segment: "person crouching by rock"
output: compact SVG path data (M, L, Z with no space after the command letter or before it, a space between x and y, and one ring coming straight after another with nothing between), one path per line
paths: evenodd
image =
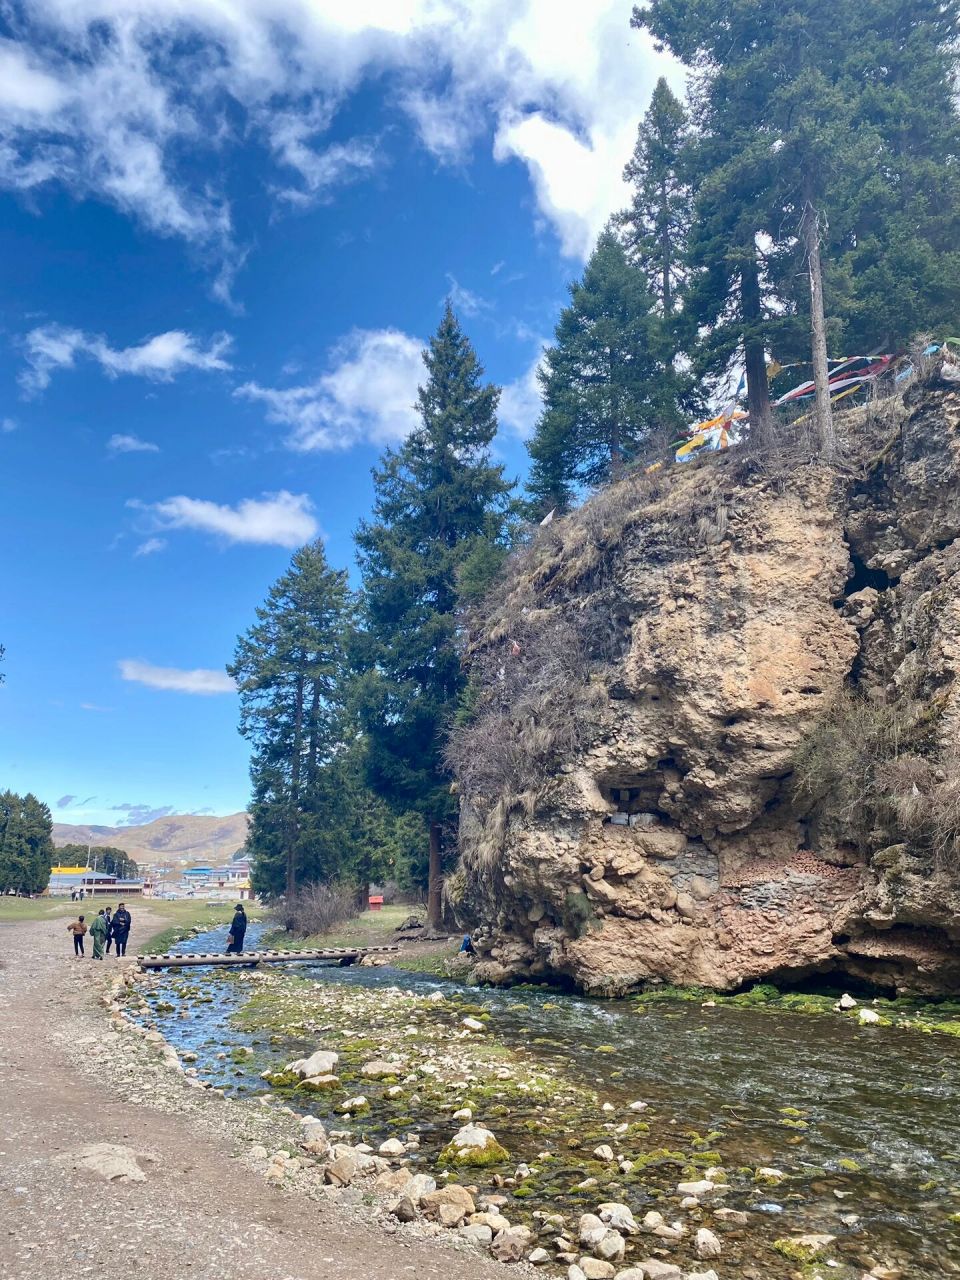
M84 921L85 917L81 914L77 920L67 926L67 931L73 934L74 949L76 958L80 958L84 956L84 945L83 940L84 936L87 932L87 927Z
M226 953L239 954L243 952L244 937L247 926L247 920L243 904L237 904L228 935Z
M90 926L90 933L93 940L93 958L103 960L105 952L104 946L108 933L108 929L104 910L102 908Z
M132 917L122 901L113 915L111 932L115 947L117 956L125 955L127 942L132 922Z

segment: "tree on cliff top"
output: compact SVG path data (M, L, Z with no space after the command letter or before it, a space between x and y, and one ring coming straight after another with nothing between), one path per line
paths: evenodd
M576 489L614 479L642 442L670 427L676 412L672 385L666 373L671 350L642 270L629 262L623 244L610 227L602 233L581 279L570 286L570 304L562 312L555 331L555 344L546 350L539 375L544 407L529 449L533 463L527 487L535 513L568 506Z
M488 451L495 435L499 388L483 381L483 369L449 304L423 356L428 378L417 395L421 423L397 450L388 450L373 473L375 490L373 519L360 524L356 539L365 591L364 629L359 639L357 700L365 741L369 785L400 811L415 811L425 818L430 832L429 910L432 923L440 924L440 869L442 829L455 813L449 774L442 762L443 739L465 684L457 638L462 578L469 578L473 592L479 589L478 574L491 573L506 551L509 485Z

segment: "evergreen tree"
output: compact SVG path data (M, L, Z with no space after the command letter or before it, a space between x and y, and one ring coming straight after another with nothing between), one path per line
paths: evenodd
M230 673L237 682L240 695L240 733L252 743L251 777L253 793L248 851L254 859L253 882L257 891L272 897L295 892L305 863L316 878L318 864L326 868L328 878L336 878L342 854L324 819L340 802L328 768L342 741L347 635L353 609L345 572L330 569L319 539L295 552L289 570L273 585L263 606L256 611L257 621L238 641Z
M10 791L0 793L0 894L12 891L28 894L40 893L48 886L55 853L52 837L52 820L49 807L31 794L22 797Z
M642 270L629 262L623 245L610 227L602 233L581 279L570 287L571 304L563 310L555 331L555 343L545 353L540 374L544 409L529 447L533 463L527 489L535 509L566 508L576 488L598 484L616 476L643 441L665 434L674 423L677 410L672 381L667 374L670 350Z
M138 864L123 850L108 846L91 846L69 843L57 848L56 853L60 865L87 865L89 859L89 865L97 870L121 879L136 879L139 874Z
M448 775L442 764L443 737L465 683L457 639L462 574L470 567L472 591L480 590L484 556L488 573L506 547L509 485L488 452L496 431L497 386L482 383L483 370L449 304L423 358L428 376L418 395L420 425L397 450L388 451L374 472L375 496L373 518L360 524L357 543L365 590L365 627L361 640L359 698L369 785L398 812L418 812L428 825L430 843L429 912L432 923L440 923L441 853L443 830L456 814Z
M641 267L659 301L661 312L666 319L676 310L678 290L683 278L683 262L690 220L691 194L686 175L685 155L690 133L686 109L662 76L653 90L650 107L640 124L634 153L624 170L624 180L635 188L631 206L621 216L631 260Z
M960 143L952 87L956 69L957 9L931 0L882 0L877 4L854 0L838 8L822 0L789 0L773 9L746 0L655 0L634 10L633 25L647 28L693 71L693 114L698 126L692 168L697 192L689 257L695 276L685 304L694 322L711 330L702 350L705 364L721 365L738 341L744 349L752 426L765 430L769 417L764 351L775 346L781 359L797 355L798 321L807 324L818 392L816 413L826 454L833 448L825 356L829 329L863 351L904 341L918 327L936 326L955 315L960 293L958 246ZM756 246L760 235L773 246L764 263Z

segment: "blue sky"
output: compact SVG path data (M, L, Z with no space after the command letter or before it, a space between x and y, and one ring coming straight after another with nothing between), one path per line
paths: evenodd
M0 703L0 786L36 791L63 821L118 824L170 812L234 812L247 802L247 752L236 732L237 704L223 671L237 637L298 544L322 532L333 564L353 567L351 533L371 502L370 467L384 446L397 443L412 426L420 351L449 293L492 379L505 386L497 448L513 476L525 471L523 440L536 417L535 361L604 218L624 202L620 173L657 74L677 74L629 24L630 2L605 0L192 0L34 0L28 6L0 3L0 201L5 265L0 280L0 532L5 555L0 634L7 653Z

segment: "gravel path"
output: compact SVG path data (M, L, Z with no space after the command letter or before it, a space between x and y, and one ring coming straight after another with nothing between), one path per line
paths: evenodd
M142 1280L360 1280L504 1279L503 1268L476 1253L453 1248L448 1234L430 1240L391 1225L392 1239L358 1189L322 1189L314 1180L275 1189L246 1161L251 1142L290 1149L296 1123L273 1107L229 1100L189 1087L182 1076L159 1063L155 1049L109 1014L99 1000L121 961L74 961L64 921L58 920L0 925L0 1275L5 1280L48 1280L52 1276L133 1273ZM138 1154L145 1181L108 1181L78 1164L82 1150L96 1143L118 1144ZM149 929L163 926L141 910L136 917L141 946Z

